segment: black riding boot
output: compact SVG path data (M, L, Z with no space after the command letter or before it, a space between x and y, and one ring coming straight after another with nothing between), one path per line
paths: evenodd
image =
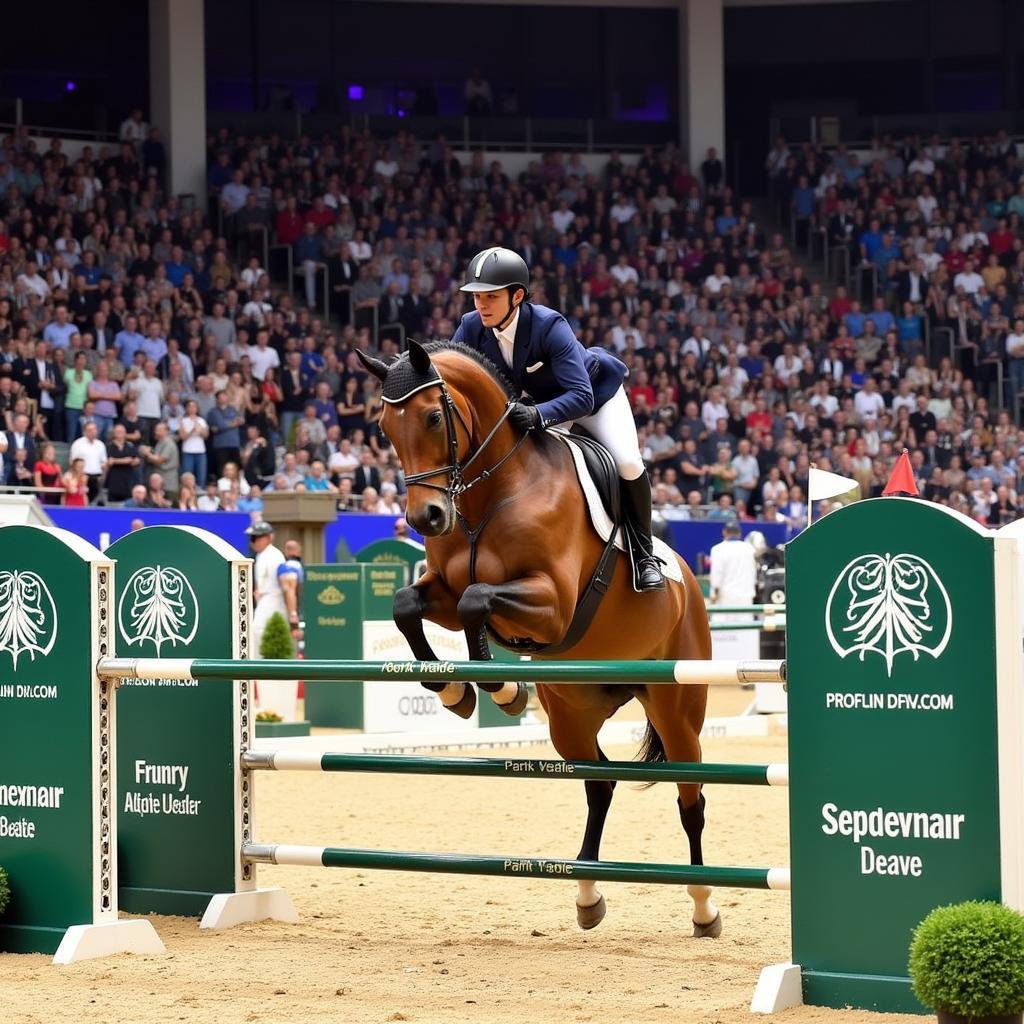
M645 471L636 479L629 481L621 480L624 503L625 527L634 569L634 582L638 591L657 591L665 589L666 584L660 569L658 559L654 556L651 532L651 488L648 475Z

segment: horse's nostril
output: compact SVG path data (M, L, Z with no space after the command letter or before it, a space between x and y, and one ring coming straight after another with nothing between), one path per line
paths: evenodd
M443 509L437 505L430 505L427 511L427 518L430 526L436 528L443 522L444 516Z

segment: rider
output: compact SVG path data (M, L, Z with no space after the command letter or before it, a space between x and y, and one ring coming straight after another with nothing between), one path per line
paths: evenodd
M622 384L627 372L625 365L603 348L583 348L560 312L529 302L529 271L525 260L509 248L493 247L471 258L462 291L472 294L476 311L465 314L452 340L482 352L510 377L517 393L525 393L538 402L516 401L508 417L513 426L524 432L560 424L578 423L607 448L615 463L622 482L626 527L637 587L643 591L664 590L665 584L651 541L651 489L640 451L630 405Z

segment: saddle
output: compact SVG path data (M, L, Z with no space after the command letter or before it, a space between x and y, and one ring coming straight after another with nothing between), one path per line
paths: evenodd
M604 542L604 547L589 581L579 599L570 625L564 638L556 644L540 644L529 638L503 638L488 625L488 633L499 645L519 653L552 655L563 653L576 645L587 631L614 577L618 552L629 553L624 533L621 488L618 471L608 450L579 425L573 425L569 431L549 428L548 433L565 443L571 454L590 520L595 530ZM663 573L667 579L682 583L682 571L672 550L660 540L654 538L654 553L663 564Z

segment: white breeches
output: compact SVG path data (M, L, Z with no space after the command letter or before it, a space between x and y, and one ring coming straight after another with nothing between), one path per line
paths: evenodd
M638 443L637 433L628 398L622 387L596 412L575 421L591 433L610 452L621 478L628 481L640 477L645 469Z

